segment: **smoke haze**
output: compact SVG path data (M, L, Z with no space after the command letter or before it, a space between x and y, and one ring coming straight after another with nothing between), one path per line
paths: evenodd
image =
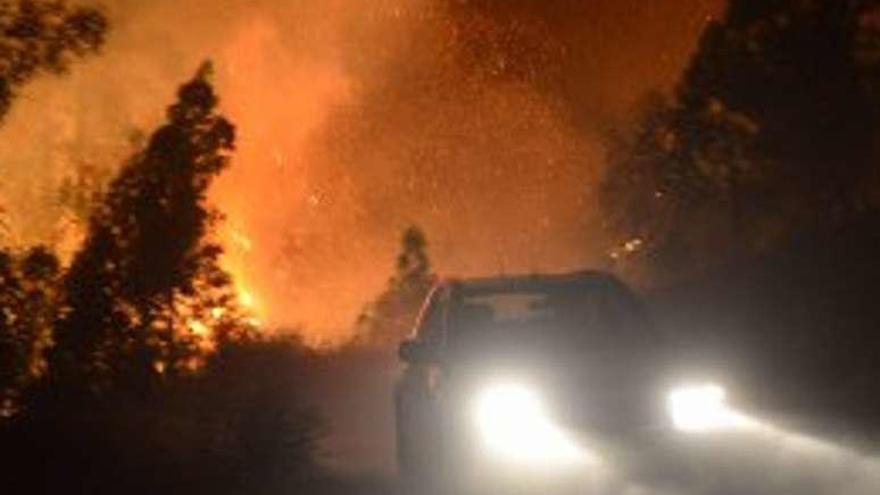
M436 269L441 275L572 269L598 264L599 214L590 194L602 171L601 133L627 116L625 111L649 89L671 89L709 15L718 14L720 0L611 0L546 2L537 0L153 0L117 0L105 6L113 28L103 54L77 65L67 78L41 80L27 87L0 130L0 193L10 236L18 243L50 242L62 245L75 243L76 221L56 194L61 181L84 170L114 168L132 149L132 136L157 126L179 83L187 79L205 58L213 59L224 110L239 128L238 148L232 167L216 184L211 199L228 216L222 230L227 265L243 289L252 295L255 309L270 327L303 328L313 343L344 340L361 305L380 290L392 269L400 229L413 222L425 228Z

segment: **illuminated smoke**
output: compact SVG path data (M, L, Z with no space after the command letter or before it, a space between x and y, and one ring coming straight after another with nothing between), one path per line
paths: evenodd
M239 144L233 167L218 181L211 198L228 216L221 233L227 248L226 263L267 328L306 328L312 342L343 340L360 306L379 290L391 272L399 230L413 222L425 228L437 269L444 275L568 269L597 264L598 214L590 194L602 167L599 137L606 127L623 119L626 109L648 89L672 86L707 16L717 10L720 0L547 2L535 0L461 2L457 0L116 0L107 4L113 28L104 54L77 66L70 78L39 81L26 89L0 132L0 195L15 241L61 243L70 236L63 208L56 200L57 184L79 167L117 165L130 150L133 131L155 128L179 83L187 79L205 56L215 59L223 109L239 127ZM457 6L453 16L442 6Z

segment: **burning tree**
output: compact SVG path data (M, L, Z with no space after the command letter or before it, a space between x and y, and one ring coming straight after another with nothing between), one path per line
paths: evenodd
M218 99L211 84L211 66L208 62L178 92L178 101L167 109L167 123L153 133L143 150L131 157L117 178L109 185L106 196L91 219L86 239L63 280L68 306L57 323L51 361L53 377L98 391L125 385L141 390L161 376L181 372L192 366L200 351L200 340L214 330L226 335L240 326L229 277L217 264L223 249L210 239L211 227L219 215L206 205L206 192L213 179L228 166L235 139L234 125L217 112Z
M220 214L207 206L206 193L212 181L228 166L236 137L233 125L217 111L218 100L211 83L211 65L206 63L178 92L177 101L167 109L167 120L128 161L108 186L90 218L84 244L63 274L54 256L39 249L22 256L0 256L0 420L0 457L7 460L0 476L0 486L12 493L69 491L71 486L88 487L89 493L153 493L197 485L213 493L278 492L305 484L317 469L317 444L322 434L320 418L302 403L299 391L308 351L295 340L263 337L248 323L228 274L218 264L222 250L212 235ZM45 474L37 485L19 475L25 471ZM51 346L45 361L42 350Z

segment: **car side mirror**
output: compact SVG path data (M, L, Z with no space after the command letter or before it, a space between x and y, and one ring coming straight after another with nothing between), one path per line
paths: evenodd
M435 363L439 361L439 353L437 347L428 343L415 340L406 340L401 343L399 347L398 354L401 360L409 363L420 364L424 364Z

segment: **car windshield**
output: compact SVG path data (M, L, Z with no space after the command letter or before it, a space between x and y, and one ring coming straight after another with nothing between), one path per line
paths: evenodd
M646 343L648 327L645 323L642 308L630 293L614 285L581 283L536 283L523 286L480 286L463 288L452 307L450 339L461 342L487 339L504 339L531 342L561 342L567 345L577 343L596 348L617 348L623 346L640 346Z

